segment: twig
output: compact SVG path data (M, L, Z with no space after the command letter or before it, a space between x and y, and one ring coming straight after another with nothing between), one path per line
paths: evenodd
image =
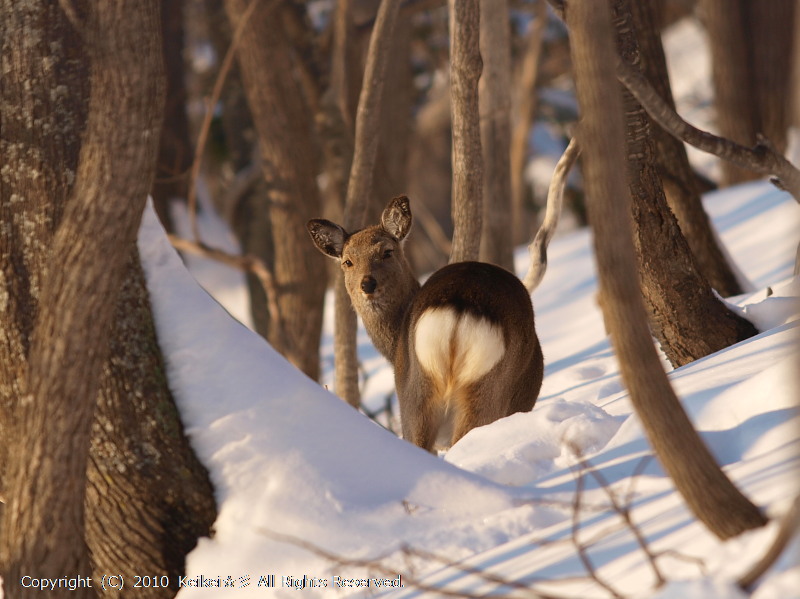
M582 497L584 485L584 475L585 463L582 458L579 462L579 467L573 504L572 523L572 533L571 538L580 560L592 579L600 586L606 590L610 595L616 599L623 599L623 596L616 591L612 586L600 578L588 554L587 547L582 544L579 539L580 523L580 514ZM571 448L576 455L581 455L576 446Z
M715 155L737 165L771 177L773 184L790 193L800 203L800 171L782 155L778 152L766 137L759 135L755 146L751 148L701 130L689 124L662 99L640 71L623 60L617 59L617 77L628 89L647 112L653 120L672 135L701 150Z
M599 471L592 467L588 460L583 460L589 467L588 471L605 491L611 503L613 509L622 519L633 535L637 543L644 554L653 571L656 581L656 588L664 585L666 581L656 561L656 557L649 547L644 537L639 529L632 520L629 507L623 507L617 500L616 496L609 486L608 482Z
M793 502L791 507L782 520L777 534L773 542L759 561L755 564L743 575L736 581L739 587L747 592L759 580L781 555L790 540L798 531L800 524L800 495L798 495Z
M382 555L369 558L347 558L322 548L300 538L265 529L260 529L261 533L274 540L290 544L303 549L338 566L362 567L374 572L393 577L402 576L406 584L419 590L450 597L469 599L486 597L485 593L475 594L462 590L452 590L444 586L426 583L417 578L380 563L387 559L398 550L394 550ZM568 599L562 596L540 593L529 588L527 584L503 579L489 574L480 569L452 562L434 554L403 546L398 549L405 558L414 557L436 560L463 573L476 575L485 581L519 590L532 599ZM518 598L518 595L491 595L495 597Z
M232 65L233 59L244 30L253 12L261 0L252 0L245 10L236 28L230 45L223 60L210 97L206 100L206 113L200 128L196 145L194 158L190 172L189 186L187 194L187 202L192 233L196 242L200 239L196 216L197 208L196 183L199 176L202 161L202 157L210 128L215 106L219 100L226 79ZM274 0L268 9L273 8L278 3Z

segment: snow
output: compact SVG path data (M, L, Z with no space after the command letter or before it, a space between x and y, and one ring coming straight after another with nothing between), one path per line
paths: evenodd
M708 195L706 206L724 244L756 291L727 300L756 322L761 335L670 372L671 382L711 450L740 489L774 520L766 527L723 544L695 520L652 455L624 387L595 302L596 284L588 231L580 230L557 236L550 247L548 273L533 298L546 363L545 382L535 409L471 431L443 457L429 455L385 430L294 369L265 342L240 323L196 283L166 239L152 211L144 216L139 242L171 385L194 447L211 474L220 510L212 538L202 539L187 560L187 582L231 583L234 588L182 588L179 597L292 596L300 586L306 597L367 596L387 591L394 597L426 595L422 589L443 585L459 594L509 593L516 590L473 574L477 570L563 596L605 597L609 594L588 576L573 539L585 545L597 577L625 596L658 599L744 597L733 581L763 554L798 489L800 427L795 388L800 280L791 277L800 213L795 202L763 181ZM761 580L753 595L756 599L800 597L797 540L791 551ZM360 332L360 354L368 374L366 404L382 407L392 385L391 370ZM668 583L657 590L653 569L613 503L628 509ZM332 351L328 316L323 355L329 380ZM222 281L222 303L238 301L229 281ZM383 578L406 586L388 591L370 579ZM527 267L524 248L518 254L519 273ZM215 291L213 278L204 265L206 285Z

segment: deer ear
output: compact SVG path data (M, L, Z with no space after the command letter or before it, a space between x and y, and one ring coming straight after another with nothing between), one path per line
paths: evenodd
M348 236L345 230L340 226L330 221L323 219L314 219L307 222L307 228L314 244L323 253L333 258L341 258L344 242Z
M381 224L383 229L401 241L408 235L412 224L412 217L409 200L407 196L399 196L392 199L384 210L381 217Z

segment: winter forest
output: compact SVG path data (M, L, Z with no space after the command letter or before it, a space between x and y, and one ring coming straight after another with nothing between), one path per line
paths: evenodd
M502 597L548 599L800 599L800 1L782 0L0 0L0 599L36 597Z

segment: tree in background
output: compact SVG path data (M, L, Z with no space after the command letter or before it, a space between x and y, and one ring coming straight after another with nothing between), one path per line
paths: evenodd
M479 45L480 31L480 0L448 0L448 7L450 34L450 97L451 101L453 186L451 207L454 227L450 263L478 259L482 232L483 159L482 155L479 110L479 79L483 68Z
M480 255L481 261L497 264L513 272L513 265L512 202L510 150L511 144L511 79L510 28L508 4L507 0L480 0L480 49L483 65L479 86L481 130L484 170L483 211L483 226Z
M269 266L275 282L280 330L269 330L265 336L293 364L315 379L320 375L318 351L321 331L323 294L325 289L325 268L314 256L305 232L305 222L320 213L320 197L316 182L318 160L317 149L312 140L312 113L295 75L295 66L282 15L284 8L273 3L263 2L253 12L243 30L237 53L245 93L258 137L263 173L267 183L264 205L269 221L266 262ZM237 26L248 5L245 0L226 0L225 9L233 28Z
M747 146L755 145L758 133L766 136L780 152L784 152L787 144L787 131L791 120L790 99L793 47L795 0L701 0L702 17L709 35L713 74L717 127L721 136ZM724 184L728 185L756 178L760 175L724 161L721 165Z
M120 2L77 2L67 14L59 3L2 3L3 84L0 94L0 146L5 159L0 188L0 297L0 425L5 443L0 454L0 489L5 499L0 536L0 565L7 597L19 597L25 590L16 583L23 573L52 578L115 571L129 576L146 571L175 577L183 572L184 557L215 519L215 505L207 474L190 449L167 385L135 244L139 221L154 174L163 107L159 2L150 0L131 7ZM171 596L176 589L147 590L142 596ZM77 596L91 596L87 590L76 590Z
M765 524L766 520L759 510L733 486L719 467L693 427L671 387L653 345L639 289L636 254L629 217L631 196L623 172L618 166L627 162L625 110L615 72L616 53L610 12L606 3L583 0L571 0L565 7L566 21L570 31L573 62L575 68L578 99L582 115L581 132L590 220L594 233L594 242L605 318L631 400L658 458L695 515L718 537L725 539Z

